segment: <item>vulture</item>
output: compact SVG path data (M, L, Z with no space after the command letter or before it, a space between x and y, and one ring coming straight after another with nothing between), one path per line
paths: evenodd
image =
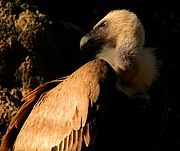
M87 151L106 150L110 151L119 150L127 151L132 150L145 151L152 150L159 138L162 134L167 118L168 98L166 85L165 85L160 73L161 67L161 61L156 57L155 48L144 48L145 34L143 26L137 16L132 12L123 9L121 10L112 10L94 26L92 30L83 37L80 41L80 47L82 51L88 51L95 55L93 59L86 63L78 69L68 76L45 83L33 90L22 99L24 103L10 123L6 133L3 138L0 150L5 151L36 151Z

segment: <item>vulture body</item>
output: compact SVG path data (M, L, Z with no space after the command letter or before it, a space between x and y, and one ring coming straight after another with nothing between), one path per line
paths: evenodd
M28 94L23 99L25 102L11 122L1 144L1 150L36 150L40 151L53 150L63 151L90 150L110 150L108 151L121 150L125 151L127 150L150 151L161 134L167 117L167 90L162 80L160 73L159 61L157 59L153 49L143 47L144 43L144 28L137 16L132 12L125 10L113 10L107 14L104 18L97 23L90 32L81 39L80 44L80 48L84 51L91 51L97 58L87 63L63 80L56 80L43 84Z
M163 80L161 73L162 65L163 61L159 60L154 48L148 48L144 47L145 39L145 32L142 24L136 14L127 10L112 10L94 26L92 30L83 37L80 42L80 47L82 51L87 51L92 55L94 54L96 58L106 60L116 72L118 79L116 85L116 89L111 96L106 114L103 123L100 136L97 140L97 150L119 150L150 151L156 146L160 136L161 136L167 120L169 99L167 87Z

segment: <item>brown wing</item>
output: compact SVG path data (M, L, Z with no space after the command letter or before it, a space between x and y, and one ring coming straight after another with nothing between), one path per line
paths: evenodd
M71 75L61 83L54 88L49 91L41 97L34 107L18 135L14 145L15 150L33 150L50 150L54 149L59 150L70 150L68 151L77 150L81 150L83 143L85 146L89 146L92 143L94 138L104 109L104 105L106 104L107 98L115 87L116 79L116 75L113 69L109 65L108 63L100 59L96 59L86 64L80 68Z
M48 91L57 85L65 79L66 77L59 79L48 82L43 84L39 86L35 89L26 95L22 100L23 101L25 101L21 107L18 112L13 118L10 123L6 132L6 133L3 138L0 150L4 151L5 150L12 150L12 147L16 138L18 133L25 121L35 104L38 100L38 98L46 92Z

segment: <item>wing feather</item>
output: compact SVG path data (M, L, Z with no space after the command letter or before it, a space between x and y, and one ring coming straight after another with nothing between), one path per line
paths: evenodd
M27 148L30 150L43 150L43 151L60 148L58 150L81 150L83 141L87 145L85 146L89 146L95 135L92 130L93 126L98 125L98 120L97 118L96 123L90 121L96 119L97 114L101 114L100 112L100 108L104 106L105 101L114 87L117 79L114 71L106 61L100 59L96 59L86 64L77 70L58 85L47 92L39 98L38 102L34 105L32 110L24 124L21 129L18 135L14 144L15 150L26 150ZM31 97L27 95L26 99L30 99ZM100 95L105 91L104 95ZM91 123L95 125L90 126Z
M90 132L89 134L90 130L89 127L89 123L85 126L84 131L84 138L85 144L87 147L90 143Z
M21 100L25 102L23 104L17 113L13 118L10 123L8 127L5 135L4 135L0 149L0 150L4 151L5 150L11 150L17 135L22 126L32 109L38 100L43 94L51 89L57 85L65 79L67 77L62 77L62 78L51 81L43 84L39 86L35 89L33 90L25 96L23 96L25 97Z

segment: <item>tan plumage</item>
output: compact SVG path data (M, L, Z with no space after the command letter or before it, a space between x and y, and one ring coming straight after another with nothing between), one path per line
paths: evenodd
M94 54L96 58L104 59L111 65L116 72L118 79L116 86L117 90L111 97L111 102L113 99L113 103L109 107L109 119L105 122L108 128L103 129L102 132L106 131L106 135L110 135L107 139L109 140L104 142L99 141L100 150L132 150L145 151L152 150L152 146L154 145L154 141L161 136L162 130L166 122L167 116L168 102L169 100L166 86L163 81L162 75L160 74L162 61L158 60L154 48L148 48L144 47L145 39L145 33L143 25L135 13L127 10L112 10L94 26L92 30L81 39L80 46L83 51L89 51ZM120 94L123 92L126 96L125 98ZM108 144L104 148L102 144ZM122 148L125 143L126 149ZM113 129L109 133L108 129ZM109 139L108 138L118 138L116 139ZM120 124L116 124L118 120ZM114 124L107 124L112 123Z
M111 11L93 27L92 31L86 35L82 38L80 43L81 49L85 49L90 46L90 47L94 46L98 44L102 44L101 49L96 53L96 57L106 60L113 67L117 74L119 78L117 85L118 89L119 89L125 93L130 97L134 97L137 93L146 93L147 87L150 87L151 85L156 79L159 73L158 68L158 62L155 56L152 48L147 48L143 47L145 38L145 34L143 26L138 18L134 13L127 10L114 10Z
M124 150L125 145L127 150L131 150L146 151L150 150L154 142L160 135L164 126L165 120L167 116L167 92L165 87L159 76L158 60L154 54L154 50L150 48L144 48L144 29L138 17L132 12L125 10L114 10L109 13L93 27L92 31L83 37L80 42L80 46L82 50L90 50L95 52L96 59L86 64L62 81L54 81L40 86L25 97L25 103L11 122L2 143L2 148L11 148L14 146L15 150L33 150L37 149L42 150L67 150L71 151L87 149L93 144L94 148L89 148L90 151L94 149L99 150ZM107 102L108 109L104 107ZM105 117L101 119L104 111ZM96 138L96 131L99 135ZM94 48L100 48L98 51ZM26 122L23 121L27 118Z
M95 130L99 123L99 115L101 115L108 97L113 89L115 84L116 78L115 72L113 71L108 63L102 60L98 59L99 60L94 60L86 64L80 68L71 75L61 82L57 80L47 83L39 87L30 93L24 98L25 102L17 114L11 122L8 129L6 134L3 139L2 146L1 150L7 150L8 147L10 151L13 146L15 150L41 150L43 151L55 149L64 151L65 150L73 151L77 150L81 150L82 145L88 146L92 143L95 136ZM15 142L8 142L14 137L16 137L12 135L14 131L17 131L17 136ZM101 93L106 94L101 97ZM24 122L25 118L27 120ZM20 130L18 135L19 128ZM30 113L28 117L29 111Z

